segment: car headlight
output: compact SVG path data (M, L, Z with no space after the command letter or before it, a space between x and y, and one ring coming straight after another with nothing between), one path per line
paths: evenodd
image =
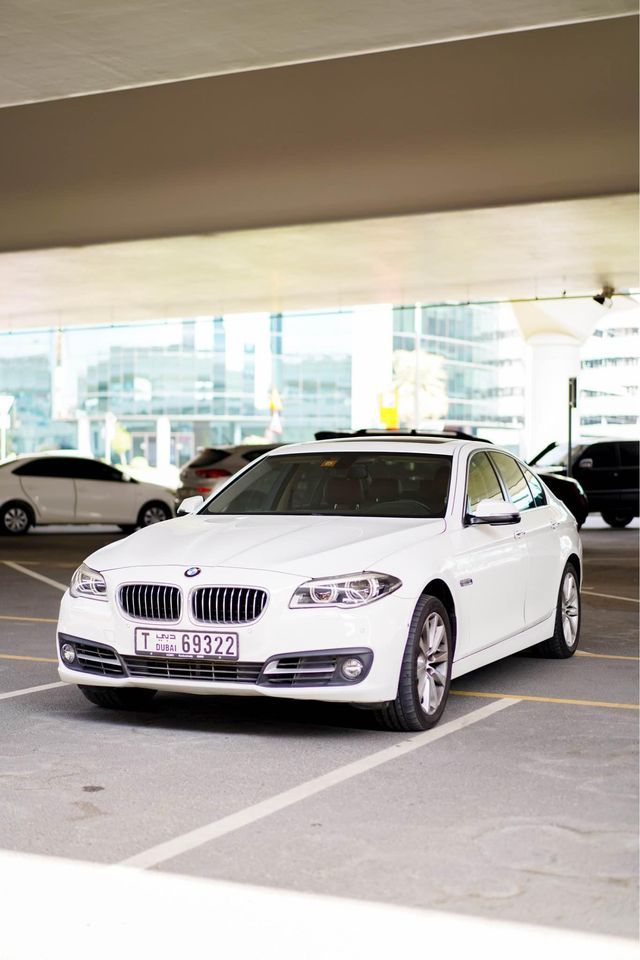
M290 608L327 607L353 607L365 605L390 594L401 586L401 582L398 578L385 574L367 571L358 574L309 580L298 587L293 595L290 604Z
M83 563L74 573L71 582L69 590L72 597L83 597L101 600L107 600L107 591L105 579L100 573L92 569Z

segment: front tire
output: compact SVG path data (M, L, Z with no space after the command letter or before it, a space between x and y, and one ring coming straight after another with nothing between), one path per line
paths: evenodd
M5 534L12 536L25 535L33 524L33 515L26 505L18 501L14 501L5 504L0 510L0 531Z
M601 516L606 523L613 528L617 529L621 529L629 525L634 518L633 515L627 514L620 512L602 512Z
M413 615L402 663L396 699L375 712L378 725L391 730L420 731L429 729L437 724L445 708L449 692L453 654L453 641L450 620L444 605L435 597L426 595L420 598Z
M573 563L567 563L562 578L558 595L554 632L553 636L541 644L540 652L544 656L554 659L564 659L573 656L578 646L580 633L581 619L581 605L578 573Z
M140 688L115 688L79 685L79 689L90 702L98 706L109 709L140 711L148 709L157 691Z

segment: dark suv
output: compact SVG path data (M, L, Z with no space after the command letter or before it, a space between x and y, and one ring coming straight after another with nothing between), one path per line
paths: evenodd
M604 520L612 527L623 528L639 515L640 478L639 461L640 445L639 441L619 440L599 440L592 443L572 447L572 459L571 474L582 486L587 496L590 512L600 512ZM541 477L566 474L567 462L567 444L552 443L530 462Z

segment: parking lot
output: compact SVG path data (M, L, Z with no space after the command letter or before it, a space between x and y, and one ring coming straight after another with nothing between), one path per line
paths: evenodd
M582 641L575 658L552 662L530 655L515 656L457 680L444 719L435 731L413 735L376 731L367 712L350 708L258 698L216 698L161 695L147 713L121 714L93 707L72 687L58 684L54 648L57 607L74 568L93 550L118 535L111 531L73 532L58 528L0 540L0 708L3 734L0 786L0 847L14 852L103 864L127 864L154 871L433 910L622 937L636 937L638 678L637 620L638 616L637 525L616 532L591 519L583 532L585 562Z

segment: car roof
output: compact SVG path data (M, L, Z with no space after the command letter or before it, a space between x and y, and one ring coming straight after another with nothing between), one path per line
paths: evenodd
M385 437L360 436L314 441L287 445L272 451L267 455L271 457L297 453L312 453L324 450L347 450L351 452L363 451L378 452L387 452L393 450L397 452L430 453L449 456L461 448L470 448L485 449L486 445L482 442L445 438L410 437L404 436Z

